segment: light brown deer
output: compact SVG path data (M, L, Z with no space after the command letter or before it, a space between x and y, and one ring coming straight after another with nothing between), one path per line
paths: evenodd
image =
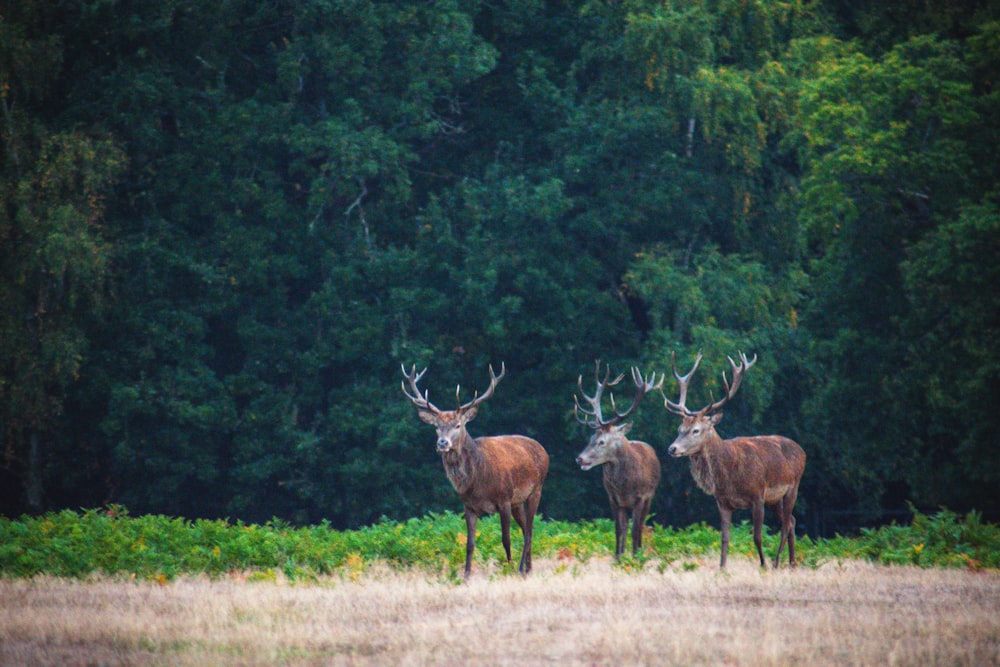
M521 574L530 573L533 525L549 463L548 454L538 442L528 437L517 435L471 438L465 426L477 415L480 404L492 397L497 384L505 376L505 367L502 363L500 376L495 375L490 365L490 387L481 395L475 394L472 401L460 405L455 411L443 411L429 402L427 392L421 393L417 384L426 372L426 368L418 374L415 365L409 374L403 366L403 374L411 389L402 383L403 392L417 408L419 418L437 429L437 446L447 475L463 503L467 530L466 555L464 577L469 578L475 545L475 531L478 517L496 512L500 517L503 544L508 562L511 562L510 521L512 516L521 529L524 541L519 568ZM460 387L456 387L456 402L459 402Z
M578 421L596 430L587 446L575 460L584 471L603 464L603 484L608 496L615 524L615 558L619 560L625 549L629 526L629 512L631 516L632 553L636 554L641 548L643 525L661 475L660 464L653 448L645 442L625 438L633 423L625 421L635 410L648 392L662 388L663 378L656 384L655 372L648 380L644 379L639 370L633 366L632 375L637 389L631 406L623 412L616 410L613 393L610 400L613 415L605 420L602 414L602 394L605 389L616 385L624 378L623 373L609 383L610 367L606 369L603 381L600 377L600 361L597 361L595 373L596 390L593 396L589 396L583 391L582 374L578 379L579 392L590 406L590 410L583 408L574 394L574 413Z
M734 375L732 385L722 373L726 393L722 398L697 411L691 411L685 405L689 382L702 358L700 351L692 368L684 377L678 374L674 365L673 373L678 382L680 394L676 403L664 397L664 405L669 411L682 417L677 437L667 451L674 457L689 456L693 478L702 490L715 497L721 518L721 568L725 568L729 541L732 512L738 509L751 509L754 541L762 567L766 567L762 544L762 525L765 505L772 508L781 525L781 535L773 567L779 566L782 549L787 541L790 566L795 567L795 519L793 511L807 456L797 443L785 437L774 435L730 438L723 440L714 429L723 416L720 410L736 393L746 372L758 359L749 360L741 351L739 364L728 358Z

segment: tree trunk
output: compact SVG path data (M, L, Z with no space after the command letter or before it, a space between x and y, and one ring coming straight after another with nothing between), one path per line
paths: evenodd
M41 513L43 505L42 459L39 442L39 436L37 430L32 430L29 437L28 466L26 484L26 498L29 511L33 513Z

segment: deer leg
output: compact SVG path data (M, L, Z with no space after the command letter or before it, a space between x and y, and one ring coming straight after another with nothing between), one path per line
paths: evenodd
M764 503L762 499L754 502L751 508L752 513L753 531L753 535L754 543L758 553L761 567L766 569L766 560L763 552L762 543L762 529L764 513Z
M628 531L628 516L626 508L619 506L613 506L615 529L615 558L617 561L624 552Z
M511 513L511 504L507 504L499 506L499 514L501 527L502 543L508 563L511 563L511 539L510 535Z
M467 528L466 556L464 577L466 580L470 577L472 560L475 547L475 533L477 521L477 517L475 513L466 508L465 517Z
M774 568L777 569L780 565L781 554L788 538L788 521L784 507L785 501L783 497L779 502L773 505L772 508L778 520L781 527L781 531L778 549L774 559Z
M524 543L519 571L523 574L529 574L532 568L532 556L531 552L532 546L533 524L534 519L540 500L542 488L538 487L535 492L530 495L524 505L524 522L522 529L524 536Z
M720 568L724 569L726 565L727 554L730 536L730 530L732 514L732 509L719 505L720 517L720 531L721 551Z
M525 513L526 513L525 503L517 503L512 506L512 514L521 531L525 541L527 545L527 525ZM525 565L524 556L525 558L525 548L523 545L522 550L521 560L519 564L519 572L523 573ZM529 568L530 566L530 556L529 558Z
M525 504L523 503L512 505L512 516L519 527L523 536L525 532L526 521L525 512Z
M797 497L798 485L796 485L782 500L784 519L783 527L786 526L785 530L787 536L789 555L789 563L790 567L796 567L795 548L795 531L796 521L793 512L794 505Z
M644 527L644 521L650 506L650 500L640 500L636 505L632 513L632 551L634 556L641 550L642 542L642 535Z
M795 533L796 519L789 511L788 516L789 527L788 533L789 567L796 568L795 549Z

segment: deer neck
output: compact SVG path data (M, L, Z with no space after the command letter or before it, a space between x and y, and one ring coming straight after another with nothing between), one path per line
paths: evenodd
M457 440L453 449L447 452L442 453L442 461L448 478L457 492L462 495L472 486L482 455L475 440L464 431L462 436Z
M697 485L706 493L714 496L717 488L717 476L716 472L717 450L723 440L713 431L707 435L704 444L693 454L689 455L692 475Z

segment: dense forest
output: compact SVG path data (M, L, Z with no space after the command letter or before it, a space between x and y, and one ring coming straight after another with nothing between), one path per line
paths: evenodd
M911 506L1000 514L1000 8L989 1L723 0L228 0L2 0L0 9L0 514L118 504L131 512L352 527L460 507L434 449L434 436L400 391L401 366L429 369L422 385L443 408L460 384L464 401L489 384L489 364L508 372L470 429L474 435L520 433L540 440L552 458L540 512L561 521L609 515L599 471L582 472L573 461L591 434L572 415L578 375L592 381L594 360L668 374L705 353L690 399L701 405L720 393L727 354L759 355L718 429L725 436L779 433L799 441L809 457L797 508L800 528L822 529L838 516L873 522ZM655 445L664 469L652 520L675 525L717 520L713 500L694 485L687 463L665 455L679 424L654 393L640 406L631 435Z

